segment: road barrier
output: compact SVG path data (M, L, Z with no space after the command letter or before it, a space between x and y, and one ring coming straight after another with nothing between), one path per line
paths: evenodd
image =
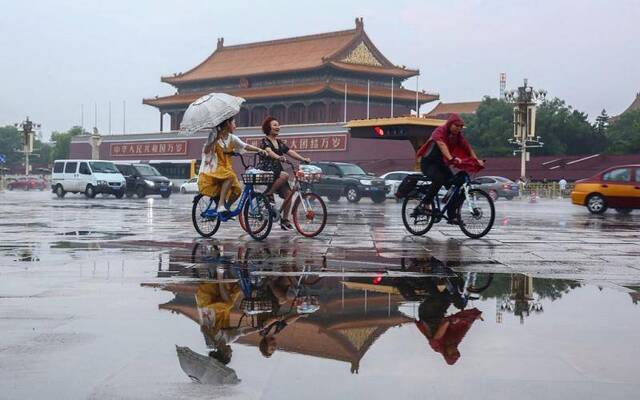
M565 190L560 190L560 185L556 182L541 183L534 182L526 185L522 191L521 189L520 196L523 198L531 198L535 194L536 199L537 198L556 199L561 198L568 198L573 188L573 184L567 184Z

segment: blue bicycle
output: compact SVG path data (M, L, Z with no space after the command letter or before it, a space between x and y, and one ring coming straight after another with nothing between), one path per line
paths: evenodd
M239 156L245 169L245 173L241 174L244 188L235 210L216 211L219 199L199 194L194 197L192 209L192 221L195 229L202 237L212 237L218 230L221 222L226 222L242 213L248 233L256 240L264 240L269 234L272 228L273 218L269 201L263 194L254 190L254 185L267 185L273 182L274 178L272 173L248 173L247 170L251 167L246 164L244 158L235 152L233 156Z

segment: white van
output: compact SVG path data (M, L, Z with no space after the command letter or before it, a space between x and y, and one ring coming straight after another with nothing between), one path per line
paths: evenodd
M125 193L125 178L118 170L113 162L97 160L55 160L53 170L51 184L52 191L60 198L64 197L67 192L76 193L84 193L87 198L93 198L99 193L113 194L118 198L122 198Z

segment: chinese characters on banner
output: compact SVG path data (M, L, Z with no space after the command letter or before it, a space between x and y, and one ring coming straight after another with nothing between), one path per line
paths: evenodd
M168 155L187 155L187 140L183 141L164 141L142 142L118 143L112 143L110 146L110 157L117 157L141 156Z
M328 135L312 135L290 136L279 135L278 138L286 144L291 149L297 151L308 151L312 152L331 151L347 151L347 134L330 134ZM259 137L242 137L242 140L249 144L259 147L264 136Z

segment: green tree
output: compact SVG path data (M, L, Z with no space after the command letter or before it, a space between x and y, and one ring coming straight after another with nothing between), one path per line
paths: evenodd
M607 150L609 153L616 154L621 154L640 153L640 110L636 110L623 113L616 120L611 122L607 131L610 144Z
M34 152L39 155L38 162L45 164L51 164L53 160L52 155L53 146L49 143L38 141L35 147Z
M602 132L598 132L589 122L585 113L575 110L560 99L555 98L541 103L537 109L536 126L536 134L541 137L544 147L532 150L534 154L547 155L570 155L589 154L604 150L607 142L606 135ZM468 133L467 138L480 156L510 156L516 147L507 141L513 137L513 104L495 98L485 97L474 115L464 115Z
M6 158L6 164L9 165L19 163L23 160L23 153L18 152L23 148L23 142L22 135L15 126L6 126L4 127L0 127L0 154L4 154Z
M476 114L463 115L469 134L465 137L469 140L477 154L482 157L491 156L504 156L511 155L513 151L513 146L508 143L508 139L513 137L513 105L501 100L495 98L485 97L475 113Z
M60 132L54 131L51 136L51 141L54 143L50 153L50 160L61 159L65 159L69 157L71 139L75 136L86 134L81 127L75 126L66 132Z
M598 133L589 122L587 114L574 109L558 97L540 104L537 111L536 126L536 132L541 138L545 146L538 150L538 154L551 155L575 155L590 154L603 151L606 147L606 136L602 133Z

